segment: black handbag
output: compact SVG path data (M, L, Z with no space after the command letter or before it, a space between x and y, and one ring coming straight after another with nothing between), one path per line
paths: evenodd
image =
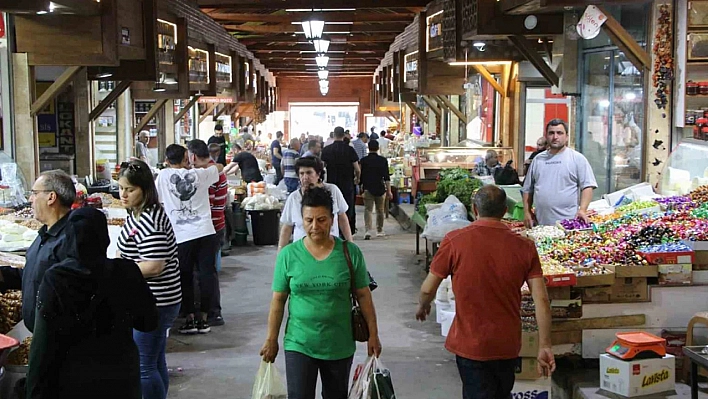
M343 241L343 249L350 274L350 295L352 303L351 318L352 316L352 331L354 340L358 342L368 342L369 338L369 332L368 325L361 311L356 292L355 278L354 271L348 248L348 241Z

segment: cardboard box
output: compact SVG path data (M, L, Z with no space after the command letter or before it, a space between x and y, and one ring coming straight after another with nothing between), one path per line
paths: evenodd
M692 264L663 264L659 265L659 285L690 285L692 282Z
M695 267L697 265L693 265L692 282L694 284L708 284L708 270L696 270Z
M582 301L581 297L576 299L566 300L551 300L551 314L553 319L581 318L582 318Z
M646 277L625 277L623 278L616 278L615 284L612 287L612 291L611 298L612 302L645 302L650 300L649 295L649 291Z
M658 266L656 265L632 266L628 265L608 265L604 267L614 271L616 278L636 277L658 277Z
M552 388L552 381L550 378L546 379L542 378L534 380L519 380L518 377L514 384L511 395L512 399L547 399L551 398Z
M519 353L519 357L530 357L534 358L538 356L539 344L539 336L538 332L521 332L521 348Z
M577 282L575 287L581 287L604 286L609 286L613 284L615 279L614 271L608 269L611 273L596 275L577 275ZM573 268L577 272L589 271L593 268Z
M600 359L600 388L613 393L628 397L647 395L672 391L675 387L675 357L670 354L658 359L645 359L633 361L625 361L608 354L601 354Z
M636 252L640 255L646 259L649 263L658 265L669 264L693 264L695 259L694 258L695 251L686 251L682 252L648 253Z
M705 253L708 253L708 241L698 241L686 240L682 240L683 243L694 251L697 252L701 251Z
M571 286L563 286L561 287L547 287L548 296L550 300L559 299L563 299L567 300L571 299Z
M577 279L575 273L570 273L568 274L550 275L544 276L547 288L548 287L575 286Z
M533 357L520 357L517 359L517 363L515 371L515 378L519 380L535 380L539 378L539 374L537 368L537 362L536 355Z
M693 270L696 271L708 271L708 263L694 263L693 266Z

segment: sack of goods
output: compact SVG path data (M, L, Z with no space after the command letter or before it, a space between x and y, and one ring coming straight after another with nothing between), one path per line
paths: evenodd
M261 362L254 384L251 399L287 399L287 390L279 373L274 363L269 363L262 361Z
M471 224L467 216L467 210L464 204L454 196L450 194L440 208L428 212L428 219L424 230L421 236L432 241L438 242L442 241L446 234L455 230L466 227Z

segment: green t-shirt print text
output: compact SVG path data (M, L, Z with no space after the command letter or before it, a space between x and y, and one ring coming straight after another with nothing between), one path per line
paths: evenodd
M277 257L272 289L276 292L289 293L288 310L289 316L287 322L283 348L287 351L295 351L317 359L328 360L338 360L352 356L356 349L352 333L351 322L350 276L342 245L342 240L335 238L335 247L326 259L318 261L306 249L303 240L299 240L285 247ZM369 286L369 279L363 255L356 245L348 243L354 270L356 288L363 288Z

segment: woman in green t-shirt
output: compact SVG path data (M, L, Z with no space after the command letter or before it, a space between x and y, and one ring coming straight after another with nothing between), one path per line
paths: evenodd
M284 341L288 399L314 399L318 372L321 376L324 399L346 399L348 393L349 373L356 348L351 326L350 273L342 246L347 244L354 271L354 280L358 299L369 329L368 354L379 356L381 352L375 310L369 286L369 280L363 256L359 248L352 243L343 241L330 234L333 218L333 206L331 194L321 187L314 187L304 192L302 202L303 226L307 236L282 249L277 258L272 288L274 292L270 308L267 339L260 352L265 362L274 362L279 350L278 337L284 314L285 303L289 300L288 307L289 314Z

